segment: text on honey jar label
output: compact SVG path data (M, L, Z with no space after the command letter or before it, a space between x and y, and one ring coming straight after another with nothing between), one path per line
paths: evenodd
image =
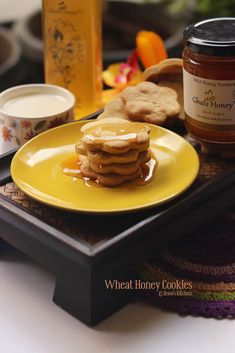
M192 75L185 70L183 70L184 96L184 105L185 113L194 119L207 124L220 125L235 125L235 80L215 80L207 79Z

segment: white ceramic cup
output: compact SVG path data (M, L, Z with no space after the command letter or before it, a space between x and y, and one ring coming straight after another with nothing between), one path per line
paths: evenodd
M4 91L0 95L0 132L3 143L8 144L14 142L15 146L20 146L33 137L46 130L54 127L74 120L74 110L75 98L73 94L68 90L58 86L45 84L28 84L10 88Z

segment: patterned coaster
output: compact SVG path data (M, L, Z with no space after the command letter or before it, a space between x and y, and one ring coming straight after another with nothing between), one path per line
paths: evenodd
M152 262L147 262L138 268L138 272L142 281L150 282L155 281L159 283L159 288L156 290L146 290L141 293L144 297L153 301L157 306L177 312L180 314L209 317L222 318L235 318L235 207L233 209L217 218L216 220L197 230L189 237L180 240L177 244L173 244L152 260Z

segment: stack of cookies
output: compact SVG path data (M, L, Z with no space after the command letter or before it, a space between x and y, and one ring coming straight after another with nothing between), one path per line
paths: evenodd
M142 123L134 123L118 118L108 118L88 123L81 128L82 138L76 145L76 151L79 156L81 165L80 168L82 176L96 181L103 186L116 186L128 181L133 180L139 177L141 173L141 167L151 159L151 154L149 150L149 140L150 128Z

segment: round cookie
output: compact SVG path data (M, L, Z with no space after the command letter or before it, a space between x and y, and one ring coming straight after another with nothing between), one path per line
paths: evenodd
M86 156L82 156L81 160L80 158L81 164L80 169L83 176L93 180L97 180L97 182L103 186L112 187L114 187L122 184L122 183L136 179L140 174L141 172L139 168L135 173L127 175L121 175L115 174L113 173L104 175L97 173L91 169L90 163Z
M169 58L171 59L166 59L160 62L159 64L151 66L144 71L143 76L144 80L152 82L157 83L163 80L172 81L182 81L183 69L183 64L182 59L178 58Z
M129 150L128 152L121 154L117 155L113 155L109 153L102 151L92 151L86 150L85 146L81 143L77 143L76 146L76 153L80 154L85 155L88 157L89 161L93 162L97 164L99 163L103 165L105 165L113 163L117 163L121 164L130 163L138 160L139 153L142 151L138 150Z
M145 151L140 153L137 161L125 164L113 163L106 165L98 164L93 162L88 159L89 160L91 169L96 172L100 174L105 174L114 173L120 175L129 175L135 173L139 169L140 165L141 165L148 162L151 158L151 154L149 151Z
M146 150L149 145L149 140L150 128L146 125L138 123L132 123L128 121L118 118L107 118L88 123L81 128L81 131L83 134L81 141L87 150L92 151L102 151L107 152L113 154L120 154L128 152L130 150Z

